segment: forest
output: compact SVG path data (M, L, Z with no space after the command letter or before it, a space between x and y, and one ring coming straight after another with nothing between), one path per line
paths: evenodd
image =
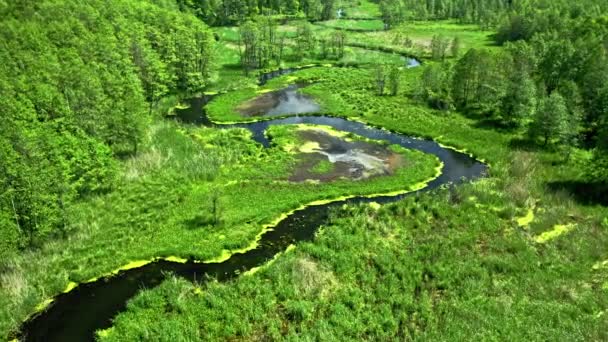
M433 340L608 340L608 3L603 0L163 0L0 0L0 107L5 118L0 123L0 340L17 341Z

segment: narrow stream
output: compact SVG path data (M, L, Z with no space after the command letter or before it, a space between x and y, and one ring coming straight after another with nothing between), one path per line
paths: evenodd
M87 341L94 340L94 331L111 327L113 318L120 312L125 310L127 301L143 288L152 288L160 284L170 273L195 281L203 281L208 278L213 278L223 281L233 279L243 272L265 263L291 244L312 240L316 231L328 218L330 209L344 205L371 202L388 203L419 192L431 190L445 184L456 184L484 176L486 170L486 166L467 155L448 149L443 148L433 141L419 139L371 127L364 124L333 117L303 117L299 116L253 123L219 126L227 128L234 127L242 127L251 130L254 140L266 147L270 144L264 133L271 125L314 124L331 126L337 130L349 132L377 140L385 140L403 147L436 155L444 164L442 175L430 182L426 188L406 195L377 197L372 199L360 197L324 205L312 206L295 212L279 222L275 229L264 234L257 248L246 252L233 255L223 263L196 263L192 261L185 264L165 261L158 261L142 267L122 272L112 278L103 278L92 283L82 284L68 293L57 296L54 303L45 311L33 317L22 325L21 334L18 338L24 341ZM191 100L191 108L177 111L178 116L187 123L212 125L204 114L204 106L211 98L205 97ZM261 82L268 81L269 75L262 75ZM276 72L274 78L287 72Z

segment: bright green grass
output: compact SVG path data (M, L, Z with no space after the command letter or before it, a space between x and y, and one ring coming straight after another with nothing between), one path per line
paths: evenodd
M250 133L242 129L225 130L190 127L186 128L173 123L163 122L152 128L149 144L138 157L125 163L123 184L113 192L103 196L95 197L70 209L71 232L68 239L52 241L40 250L24 253L4 262L8 270L2 274L2 286L0 290L0 336L4 336L48 297L61 292L72 282L78 283L107 274L131 262L169 256L207 260L250 245L265 224L270 223L283 213L314 201L335 199L343 196L385 193L416 186L435 176L439 162L435 157L416 151L396 149L408 163L393 176L354 182L343 180L322 184L313 184L309 182L293 183L286 180L298 160L278 142L294 140L294 127L272 127L268 133L277 144L268 150L251 140ZM220 192L220 225L213 225L211 192Z
M257 80L253 71L249 75L245 75L240 65L240 57L238 48L235 44L229 43L224 44L215 44L216 48L216 58L222 62L218 65L219 69L218 76L214 79L212 85L206 90L211 91L228 91L232 89L250 86L254 86L257 84Z
M319 25L326 27L338 29L345 29L353 31L379 31L384 29L384 23L380 20L376 19L372 20L359 20L339 19L316 23Z
M435 21L409 22L396 29L397 30L408 36L416 42L424 44L428 44L434 35L442 35L449 38L459 37L462 45L461 49L465 51L471 48L490 48L495 46L491 36L494 32L481 30L479 26L475 25L466 25L457 23L449 20L443 21Z
M111 329L104 332L103 341L141 340L153 335L160 339L223 340L446 340L606 340L608 336L608 292L601 285L608 280L608 268L596 267L598 258L604 258L608 235L596 219L576 218L584 224L565 239L539 246L525 231L518 230L507 213L511 204L497 178L458 187L457 191L444 190L407 199L379 210L371 206L348 207L335 214L330 223L322 228L313 242L300 244L251 276L245 274L236 281L225 284L212 282L201 285L172 278L158 288L144 291L129 303L127 311L119 315ZM527 176L508 178L508 186L526 180ZM505 209L487 210L485 205Z
M252 71L247 76L239 65L239 55L236 44L231 43L226 43L218 47L216 52L221 62L219 75L207 91L231 91L237 89L257 87L257 76L260 72L269 71L279 68L286 68L312 64L321 65L329 64L350 65L357 65L374 64L380 61L397 64L404 65L405 63L400 55L378 51L373 51L357 47L346 47L344 57L340 59L321 59L319 50L318 48L314 56L308 57L301 60L285 59L281 65L271 65L268 70ZM285 50L288 55L293 52L292 46L287 46Z
M579 205L566 193L548 191L547 182L580 179L579 168L589 156L577 152L568 164L552 151L514 152L509 143L520 134L476 127L476 122L458 114L432 111L411 99L423 68L404 70L399 97L373 96L372 70L323 68L307 70L272 81L268 87L279 87L295 80L289 77L307 78L320 82L305 89L335 115L342 115L408 134L427 137L469 151L491 163L491 178L458 188L412 198L378 211L367 208L346 208L310 243L303 244L261 271L228 284L209 283L202 293L186 281L170 281L135 298L118 318L108 340L139 340L153 336L161 340L265 339L385 339L396 336L415 340L472 339L550 340L606 340L608 305L608 269L597 266L607 259L608 225L602 223L608 215L606 208ZM285 201L268 200L268 180L287 173L291 156L275 149L267 151L252 143L242 130L220 131L160 125L139 160L125 165L125 184L114 193L92 199L71 210L74 234L4 263L0 291L0 336L13 328L44 299L63 290L68 282L106 273L127 261L165 254L205 256L249 243L261 225L305 198L318 198L319 189L272 183L273 188ZM206 226L207 194L215 187L222 187L223 210L221 227ZM577 224L568 234L540 245L534 239L558 225ZM230 119L232 108L226 96L211 104L220 119ZM535 218L527 229L517 226L517 218L524 216L532 206ZM351 193L353 182L338 185L326 194ZM153 148L172 154L160 163ZM204 157L188 162L198 152ZM243 224L253 217L252 225ZM239 184L245 175L253 175Z
M461 50L463 53L471 48L483 48L492 49L497 48L494 43L491 36L494 32L481 30L477 25L463 25L450 20L444 20L440 21L425 21L409 22L388 31L368 32L347 32L347 40L348 44L378 49L391 50L411 55L429 57L430 55L430 44L434 35L442 35L451 40L458 36L461 43ZM329 34L333 29L324 25L316 25L318 34ZM413 47L408 47L401 45L403 40L395 39L400 36L401 38L408 37L413 41Z
M457 36L461 39L461 54L470 48L495 48L490 38L491 32L487 31L481 31L477 25L463 25L450 21L432 21L428 22L412 22L405 24L399 29L376 32L353 32L347 31L347 44L352 45L346 49L344 57L338 60L321 58L320 51L318 44L313 54L301 60L293 59L294 44L293 40L296 30L296 22L277 27L278 32L287 36L285 51L285 57L281 65L272 64L268 69L285 68L301 65L312 64L327 64L327 63L352 65L373 64L380 62L397 63L403 63L399 54L413 55L421 58L430 56L429 44L434 34L442 34L451 39ZM246 76L240 66L240 60L238 48L238 27L218 27L212 29L220 38L220 43L216 45L216 54L220 69L219 73L208 90L213 91L229 91L235 89L255 86L257 71L252 71ZM341 25L383 25L380 21L335 20L330 23ZM314 30L317 36L327 36L336 30L325 25L314 25ZM410 48L402 46L394 40L398 32L403 37L407 36L414 42L414 46ZM371 51L375 49L380 49L384 51Z
M318 174L326 174L331 172L334 168L334 164L332 163L328 160L320 160L311 170L311 172Z
M378 4L367 0L345 0L340 2L334 7L341 8L345 10L345 18L377 18L381 16L381 13Z
M608 243L607 208L579 205L567 194L547 190L546 182L578 179L577 166L589 157L579 152L570 163L559 163L561 156L550 151L524 152L511 150L510 141L520 135L516 132L502 132L476 127L476 122L454 113L434 112L403 95L396 98L375 96L369 88L370 76L366 70L338 69L310 69L288 77L316 78L320 83L305 89L338 113L402 132L434 138L444 143L471 151L491 164L491 178L410 198L378 210L372 206L347 207L336 213L330 223L322 228L313 242L301 244L256 273L226 284L211 283L200 285L171 279L158 288L143 292L130 302L128 311L119 315L113 328L106 333L105 341L134 340L154 335L169 339L244 340L266 339L275 340L309 339L314 340L493 340L608 340L608 267L602 266L608 257L605 247ZM405 71L401 89L405 95L412 95L422 69ZM555 225L576 225L566 234L539 245L538 238L555 229ZM533 207L534 218L529 227L520 227L516 220L524 215ZM275 80L274 87L287 82L286 78Z

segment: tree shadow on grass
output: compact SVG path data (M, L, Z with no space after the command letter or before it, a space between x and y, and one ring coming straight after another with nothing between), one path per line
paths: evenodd
M185 227L190 230L196 230L204 228L211 232L215 230L221 225L221 221L216 223L214 217L210 214L200 214L190 219L183 221Z
M516 131L516 128L512 126L506 124L501 120L497 118L489 117L477 117L471 116L470 118L477 120L473 126L477 128L496 131L510 133Z
M542 146L538 145L535 141L525 138L513 138L509 143L509 147L512 149L520 150L530 152L535 152L543 149Z
M589 205L597 205L608 206L608 183L594 182L570 181L560 181L556 182L550 182L546 184L551 191L564 191L572 195L575 200L582 204Z
M222 69L227 70L243 70L243 66L241 64L237 63L235 64L226 64L222 65Z

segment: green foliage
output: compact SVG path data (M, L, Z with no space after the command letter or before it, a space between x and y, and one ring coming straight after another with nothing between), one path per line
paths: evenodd
M598 318L608 304L604 293L590 268L597 260L596 250L606 244L608 236L595 230L593 222L585 221L567 237L539 247L530 237L531 232L514 229L509 212L514 204L502 195L513 184L524 182L529 173L515 174L504 178L506 188L491 180L485 180L454 190L444 190L411 198L377 209L367 205L345 207L337 211L310 243L303 243L252 275L243 275L235 282L195 284L171 278L157 289L142 291L115 320L115 324L101 340L110 341L137 339L150 335L168 339L196 337L204 340L252 339L290 340L294 339L443 340L448 336L462 340L504 337L514 340L572 339L601 340L606 338L606 321ZM526 158L515 157L514 160L525 162Z
M452 89L452 94L456 107L461 110L467 110L474 109L482 113L490 114L496 112L504 95L505 76L504 63L504 57L485 50L470 49L456 64L454 70Z
M433 60L437 61L441 61L445 60L450 43L448 39L443 36L437 35L432 37L431 44L431 55Z
M565 101L563 97L558 92L554 92L548 97L542 99L537 112L529 129L529 134L533 139L541 138L545 146L550 141L568 135L568 129L576 129L576 126L570 128L568 120L568 113Z
M503 118L503 123L515 127L524 125L534 116L537 104L536 86L529 76L524 71L518 70L514 70L509 78L505 96L502 102L501 110L501 114Z
M328 28L332 28L343 31L352 32L368 32L381 31L384 29L384 25L382 21L377 19L363 20L336 19L336 20L325 21L316 23L317 25Z
M388 82L390 93L391 96L395 96L398 95L399 91L401 72L401 68L396 65L392 64L389 66L388 75Z
M331 172L334 168L334 164L332 163L328 160L323 160L314 165L314 167L310 170L314 173L321 174L325 174Z
M273 19L273 20L295 18L305 18L309 20L328 20L334 17L337 9L335 0L296 0L276 1L254 0L247 1L233 0L225 0L223 1L191 1L187 3L187 7L193 8L195 13L208 24L214 26L220 26L231 25L243 22L258 15L263 15Z
M376 89L377 95L381 96L384 95L385 90L387 81L387 65L383 63L378 63L374 69L374 76L376 85Z
M296 47L295 53L298 59L301 60L305 57L310 56L314 53L316 46L316 39L313 32L311 24L307 22L301 22L297 27L297 33L295 41Z
M455 36L451 43L450 50L452 57L456 58L459 57L461 49L461 39L457 36L456 38Z
M608 182L608 70L606 2L601 0L567 1L390 1L343 4L350 16L379 16L396 31L367 33L337 32L327 26L345 27L355 24L341 20L318 25L276 26L276 18L330 19L339 4L331 0L245 1L90 1L84 4L72 1L0 2L0 106L6 114L0 126L0 337L13 328L49 295L61 292L69 281L81 281L103 274L130 261L168 255L205 259L250 244L262 225L302 203L339 196L396 190L426 178L437 164L426 155L399 150L410 163L396 175L363 182L339 181L323 185L285 182L297 159L281 147L293 138L289 127L273 127L268 133L277 145L266 150L252 141L248 131L185 127L167 123L150 126L155 114L184 93L200 93L213 79L215 49L224 67L217 87L249 88L217 97L207 108L214 120L242 121L234 106L258 95L253 77L236 76L240 49L233 49L240 33L228 27L215 30L224 41L213 49L211 32L190 14L190 8L212 25L235 23L263 14L254 25L251 69L298 62L317 62L319 48L322 60L373 61L371 68L314 68L272 81L262 90L277 89L298 80L313 83L303 90L322 104L325 113L353 118L393 130L436 139L489 160L491 177L462 187L409 198L385 208L363 206L342 208L314 239L255 274L227 284L208 283L202 293L197 285L174 279L135 298L102 340L317 339L390 340L495 339L532 340L606 340L606 274L599 265L606 259L606 208L578 205L566 191L550 191L553 182ZM511 143L521 138L521 130L498 131L477 127L482 123L454 113L436 113L412 99L418 94L435 109L454 109L521 128L531 119L529 134L559 148L511 154ZM437 44L439 36L452 37L451 56L468 51L455 65L430 63L416 70L398 70L399 56L346 47L357 44L445 59L450 41ZM488 32L475 25L462 26L453 21L403 22L418 19L450 19L487 26L504 23L497 36L499 42L519 40L500 53L488 46ZM533 239L563 223L577 226L568 236L539 246ZM377 19L357 22L359 29L384 28ZM518 227L517 218L533 209L530 227ZM590 163L588 177L580 180L582 163ZM330 164L319 163L314 170L328 172ZM378 59L398 61L376 68ZM590 151L577 150L581 131L585 138L581 145ZM44 244L49 236L67 237ZM38 250L18 251L35 243ZM384 96L387 87L394 96Z
M0 233L15 244L11 249L33 244L53 235L64 235L68 226L67 209L78 198L110 190L116 181L117 163L112 157L137 153L152 119L152 112L159 99L170 92L194 93L204 88L213 72L211 37L209 30L193 16L179 12L174 5L122 0L81 2L48 0L34 3L13 3L3 6L3 20L0 24L0 40L4 43L0 55L0 102L5 114L0 135L2 145L0 163L0 207L3 213L2 220L10 218L9 223L1 225Z
M442 110L448 110L452 108L451 89L450 90L451 73L450 66L447 62L440 64L432 64L425 68L420 80L420 95L431 107Z
M590 165L589 170L590 177L594 180L601 182L608 183L608 151L599 149L595 151L594 156L593 164Z
M379 3L380 10L382 14L382 19L384 23L385 28L389 29L398 25L402 23L405 19L406 6L402 1L380 0Z

